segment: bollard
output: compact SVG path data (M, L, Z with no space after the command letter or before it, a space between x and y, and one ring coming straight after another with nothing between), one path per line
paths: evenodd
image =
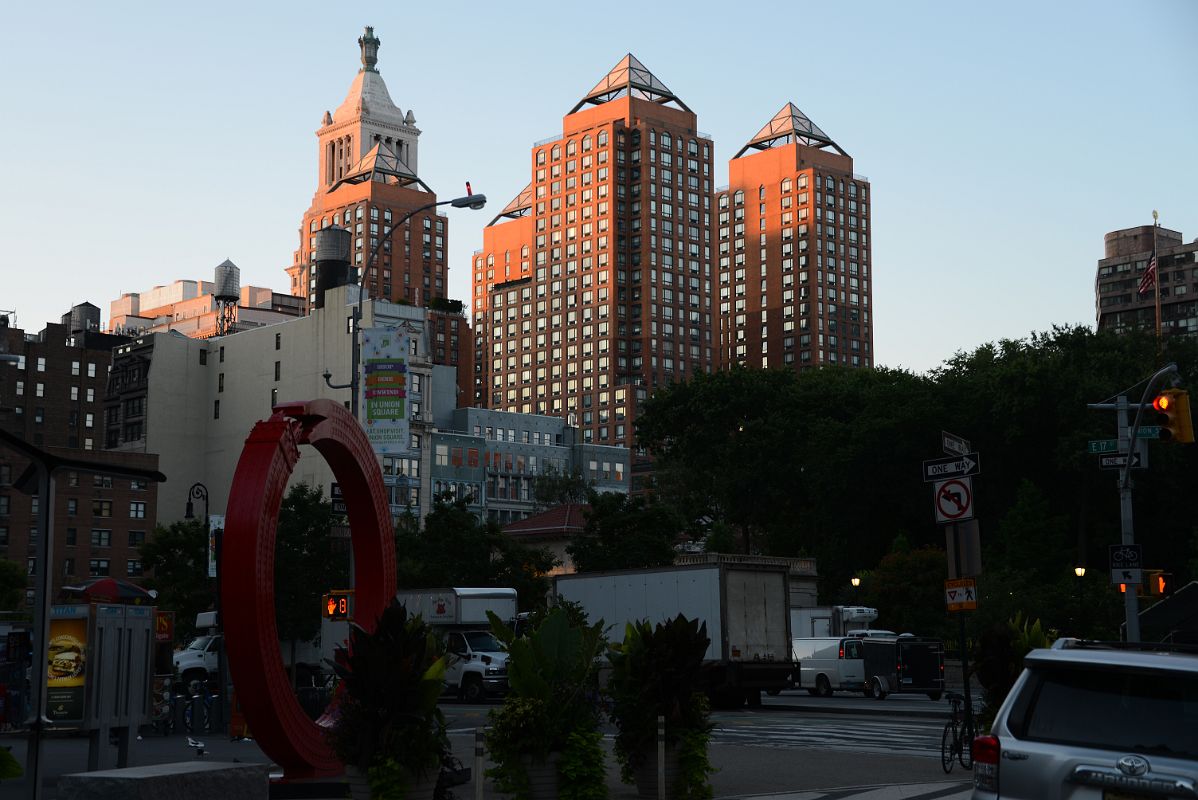
M665 800L666 796L665 777L665 717L660 715L657 717L657 794L658 800Z
M476 726L475 733L474 762L473 779L474 777L474 794L475 800L483 800L484 780L484 729Z

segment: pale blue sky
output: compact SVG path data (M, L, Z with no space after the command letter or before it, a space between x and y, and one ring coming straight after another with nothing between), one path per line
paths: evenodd
M8 188L0 194L0 309L17 309L20 326L36 331L76 302L91 301L104 313L115 296L184 278L207 278L226 256L241 266L243 282L283 290L300 220L316 186L316 130L323 112L338 106L359 66L356 39L368 23L382 39L379 68L397 105L414 111L421 130L420 174L444 199L459 194L466 179L492 199L483 212L451 211L450 294L467 300L469 255L481 245L481 227L528 182L530 144L560 132L560 117L629 50L697 113L700 129L714 136L718 185L726 182L726 160L787 101L793 101L846 150L873 185L875 344L878 364L926 370L963 348L1064 323L1094 323L1094 269L1106 231L1150 222L1153 208L1189 241L1198 237L1198 2L1154 2L933 2L587 3L25 3L5 9L0 30L0 169Z

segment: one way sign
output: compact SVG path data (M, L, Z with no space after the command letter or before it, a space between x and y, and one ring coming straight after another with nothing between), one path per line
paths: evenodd
M973 452L961 456L923 461L924 482L934 482L954 478L969 476L980 473L980 454Z
M945 583L945 596L948 612L954 612L977 609L977 592L975 579L969 578L948 580Z

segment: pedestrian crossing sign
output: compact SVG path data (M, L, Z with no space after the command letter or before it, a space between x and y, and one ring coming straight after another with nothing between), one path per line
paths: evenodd
M975 579L971 578L945 580L945 598L948 611L955 612L977 609L977 592Z

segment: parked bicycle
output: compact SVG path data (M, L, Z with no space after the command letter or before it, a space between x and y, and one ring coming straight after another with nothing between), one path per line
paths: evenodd
M194 680L188 684L188 695L185 700L186 704L183 713L183 723L185 731L189 733L202 731L209 732L213 707L219 696L209 682ZM197 706L199 706L199 712L202 716L196 719Z
M951 706L951 718L945 725L942 736L941 755L942 767L945 773L950 773L955 759L966 770L972 769L972 743L974 736L974 724L972 714L966 714L964 706L965 696L955 692L948 692L947 697Z

